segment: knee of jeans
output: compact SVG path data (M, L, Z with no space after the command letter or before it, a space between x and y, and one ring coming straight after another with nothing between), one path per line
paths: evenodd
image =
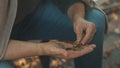
M93 9L88 9L86 12L86 20L93 22L96 26L96 29L100 31L105 32L106 30L107 23L107 19L105 13L102 11L96 8L91 8Z
M14 68L14 66L12 62L6 61L1 61L0 64L0 68Z

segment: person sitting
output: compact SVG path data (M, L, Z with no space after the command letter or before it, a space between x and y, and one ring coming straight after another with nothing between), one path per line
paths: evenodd
M0 45L0 51L1 59L6 60L10 60L25 57L34 56L38 55L39 56L47 55L45 56L56 56L65 59L69 59L76 58L75 61L75 68L89 68L87 67L94 68L101 68L102 56L102 48L104 36L104 34L106 26L106 20L105 16L103 12L95 8L86 8L84 4L80 1L72 0L62 0L58 1L50 0L18 0L18 10L17 7L17 0L9 0L11 1L5 0L1 0L0 3L1 8L2 6L0 13L0 22L1 20L0 27L0 34L1 32L0 40L1 38ZM14 68L14 66L8 61L1 61L0 63L0 67L3 68ZM84 48L80 51L66 50L60 47L62 45L67 48L73 48L76 46L80 46ZM37 43L27 42L29 40L44 40L42 41L53 40L51 41L41 43ZM60 41L61 40L65 40L74 42L74 44L72 44ZM14 22L16 10L17 10L17 13L15 22ZM48 64L43 68L49 68L49 64ZM66 4L56 5L59 3L64 3ZM8 11L8 15L6 17L6 15ZM97 48L94 50L95 46ZM10 5L10 8L7 6ZM43 62L44 64L44 59Z

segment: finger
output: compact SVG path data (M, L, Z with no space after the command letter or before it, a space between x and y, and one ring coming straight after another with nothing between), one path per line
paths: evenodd
M60 42L57 40L51 40L48 42Z
M93 51L96 46L97 45L93 45L93 44L89 46L86 46L82 49L84 50L76 51L68 51L68 57L67 55L66 59L70 59L79 57L87 54Z
M79 45L83 37L83 33L82 32L84 31L79 31L82 33L76 33L76 38L77 40L75 42L76 45Z
M87 44L92 38L94 35L96 31L95 25L91 23L89 23L87 29L86 28L86 33L84 37L81 42L83 46L84 45Z
M90 44L92 45L80 46L83 48L90 47L94 49L95 47L96 49L96 45L94 44Z
M76 39L75 44L79 45L81 40L83 36L83 32L84 28L83 30L83 25L81 24L79 25L74 26L74 30L76 34Z
M85 55L93 51L96 46L95 45L92 45L84 47L84 49L80 51L71 51L70 54L68 52L69 57L68 55L68 59L75 58Z

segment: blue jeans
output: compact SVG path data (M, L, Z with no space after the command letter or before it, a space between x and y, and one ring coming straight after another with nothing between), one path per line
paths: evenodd
M53 39L62 40L75 41L76 37L76 36L73 30L73 26L72 22L67 15L67 14L61 12L55 5L51 3L46 3L48 4L43 5L42 8L40 7L35 10L37 11L35 11L26 17L21 23L14 25L11 36L12 39L21 40L25 41L28 40L48 40ZM88 9L86 12L86 20L93 22L96 25L97 31L92 41L90 42L97 45L97 48L91 53L81 57L75 59L75 68L101 68L102 64L102 53L103 43L105 28L106 24L105 26L106 21L105 16L102 12L95 8L91 8L93 9ZM0 64L0 68L11 68L9 67L1 67L1 65ZM49 67L45 67L43 68L47 68ZM49 63L48 60L47 62ZM44 58L43 56L42 58ZM2 63L1 61L0 63ZM46 64L45 66L47 66Z

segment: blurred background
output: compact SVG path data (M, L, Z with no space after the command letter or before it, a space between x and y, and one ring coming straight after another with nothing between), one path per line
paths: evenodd
M103 51L103 68L120 68L120 0L100 0L98 1L103 1L101 5L99 7L104 10L108 17L109 22L108 23L108 30L105 36L104 46ZM15 66L17 67L15 68L42 68L41 65L40 61L39 61L37 56L34 57L24 58L19 59L14 61ZM60 66L62 63L57 59L51 59L51 68L61 68ZM67 64L69 65L69 68L74 68L71 63L68 62Z
M120 0L106 0L106 2L105 3L101 5L101 8L105 11L108 16L108 21L109 19L108 26L108 31L106 35L105 36L104 46L103 57L103 68L120 68Z

